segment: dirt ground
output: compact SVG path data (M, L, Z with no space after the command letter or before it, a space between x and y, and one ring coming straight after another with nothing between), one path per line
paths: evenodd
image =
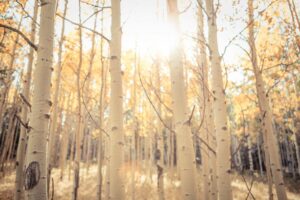
M135 167L135 184L132 184L132 169L128 166L124 166L124 174L126 199L132 199L132 195L134 195L136 200L154 200L158 199L157 196L155 168L146 170L144 170L145 163ZM232 180L233 196L235 200L246 199L253 200L253 196L257 200L268 200L268 187L261 178L255 176L232 174ZM96 195L97 168L96 165L92 165L87 173L87 167L83 163L81 166L81 175L79 193L79 200L90 200L95 199ZM60 181L60 169L53 169L54 195L54 200L67 200L71 199L72 189L72 171L66 168L63 179ZM168 170L168 173L164 174L165 192L165 198L169 200L179 200L179 192L180 183L176 174L175 170ZM0 200L8 200L13 199L14 193L14 186L15 174L12 169L11 172L7 173L4 177L0 178ZM297 181L288 181L288 200L300 200L300 180ZM251 191L252 195L248 193L247 184L250 187L253 179ZM105 184L105 177L106 167L103 167L104 181ZM201 169L198 174L198 180L201 180ZM104 183L103 191L106 191L106 186ZM199 185L200 194L201 192L201 185ZM275 191L273 187L274 195L276 197ZM105 192L102 192L104 198ZM246 186L245 180L247 182Z

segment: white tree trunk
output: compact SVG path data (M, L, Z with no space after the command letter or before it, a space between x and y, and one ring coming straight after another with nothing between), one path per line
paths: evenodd
M62 21L62 26L59 44L58 61L58 63L56 69L56 77L54 89L53 102L53 106L52 115L53 113L52 121L50 127L49 137L48 154L47 160L48 162L49 180L51 177L51 170L55 164L56 160L55 159L55 139L57 135L57 119L59 114L58 111L58 100L60 93L60 83L61 79L62 63L62 50L64 41L65 23L65 19L67 11L68 1L69 0L65 0L65 4Z
M258 99L262 120L262 124L263 134L265 135L264 139L265 145L268 145L268 154L270 158L270 163L273 179L275 186L278 199L283 200L287 199L283 177L280 156L276 136L274 132L272 121L272 114L269 103L268 99L268 95L265 90L265 84L262 77L262 73L258 67L256 50L255 43L254 35L253 14L253 0L248 0L249 29L249 44L251 51L251 60L256 80L256 87Z
M34 90L32 104L32 114L30 117L30 127L32 127L29 133L27 151L25 176L24 185L27 199L32 200L47 200L47 168L46 157L47 135L50 115L49 112L51 106L50 95L53 55L54 20L56 0L44 0L41 9L39 40L39 44L37 56L37 62L34 74L33 86Z
M19 200L22 199L23 195L23 181L24 177L23 174L23 170L25 158L25 152L26 142L27 132L27 128L23 126L21 126L20 134L17 153L16 168L15 194L15 200ZM32 68L34 57L34 49L32 48L31 47L28 56L28 61L26 77L23 85L23 89L22 94L26 100L26 101L30 102L30 88L32 76ZM30 41L35 42L36 28L35 20L36 21L37 20L38 10L38 1L35 1L33 15L33 20L31 24L31 30ZM27 124L28 120L28 105L25 103L23 103L22 108L21 118L22 122Z
M259 161L260 173L262 177L264 173L263 170L262 162L261 147L261 138L260 134L261 136L260 131L257 136L257 145L258 157Z
M105 79L106 71L106 67L105 62L103 56L103 48L104 46L103 41L104 43L103 38L101 38L100 57L101 55L100 61L101 59L101 82L100 97L100 101L99 105L100 109L99 110L100 114L99 125L99 133L97 157L98 172L97 177L97 200L101 200L102 198L102 186L103 178L102 171L103 161L102 152L104 143L103 140L103 136L102 131L103 127L103 123L104 113L103 115L104 109L104 99L106 96L106 77ZM101 33L103 33L104 19L104 12L102 12L101 17ZM102 6L104 6L106 0L102 0Z
M298 105L296 109L295 116L294 124L293 137L293 141L295 146L296 154L298 169L298 173L300 176L300 150L299 145L297 139L297 134L300 134L300 98L299 89L297 87L297 81L295 80L295 76L296 75L292 74L292 78L293 84L297 99L297 105Z
M80 45L79 54L79 61L76 74L77 76L76 84L77 88L77 104L78 108L77 119L77 125L75 139L75 150L74 169L73 190L72 196L72 200L77 200L78 196L78 192L80 179L80 166L82 147L82 135L84 128L84 120L82 116L82 112L81 87L81 82L80 78L83 59L82 29L83 28L79 27L79 41ZM78 1L79 9L79 24L81 24L81 4L80 0Z
M64 126L62 132L61 146L60 153L60 169L61 169L60 173L60 177L61 181L63 179L65 166L67 154L69 141L70 132L71 125L70 121L71 117L70 110L71 112L71 94L68 95L67 105L66 118L64 124Z
M95 50L96 36L94 31L92 34L91 42L92 44L90 55L89 66L85 84L84 93L84 101L88 110L90 107L90 91L91 77L93 70L94 61L95 55ZM89 133L87 140L87 153L86 157L87 173L89 172L91 153L91 133ZM96 11L93 29L95 32L97 28L98 14L97 10L95 7L95 13ZM85 110L84 115L87 119L88 115L87 110ZM96 3L97 6L99 6L99 0L97 0ZM102 56L101 54L101 58L102 60Z
M155 155L156 159L157 171L157 182L158 194L159 200L164 200L164 142L162 124L159 120L157 126L157 147ZM160 70L160 62L159 57L157 60L155 72L156 72L155 76L156 80L157 88L156 86L157 94L158 98L161 100L161 89ZM162 115L161 102L158 102L158 113L162 118Z
M247 138L248 153L249 163L250 167L250 171L253 172L254 170L253 162L252 151L252 144L251 139L249 134Z
M217 198L216 189L215 171L216 161L216 155L209 149L207 145L211 148L215 149L215 138L211 100L209 88L208 77L208 68L206 48L206 40L204 34L204 19L202 9L202 1L198 0L198 39L199 55L199 59L198 63L200 75L199 74L200 82L200 107L200 123L202 123L200 131L200 137L207 143L202 145L202 153L203 179L203 186L202 199L211 199L213 200Z
M174 34L177 40L174 45L174 47L170 53L170 68L172 89L173 107L174 116L173 117L174 122L177 141L177 159L178 167L181 183L181 199L186 200L191 199L197 199L196 178L195 151L194 151L191 131L190 127L188 108L187 110L186 92L183 69L182 56L183 53L180 41L179 34L179 14L177 6L177 0L167 0L167 2L169 17L170 22L174 29Z
M123 120L123 109L122 105L123 101L122 82L121 59L121 21L120 4L120 0L112 0L111 4L112 16L111 32L110 53L111 60L110 67L111 83L111 87L110 112L110 199L117 200L124 199L124 183L121 177L122 173L124 145Z
M217 178L218 198L224 200L232 200L231 179L230 173L231 169L230 138L230 134L228 130L227 121L227 109L225 97L225 93L223 83L221 63L218 47L217 34L216 13L214 9L214 5L212 0L206 0L206 11L208 15L209 42L210 51L212 82L212 86L213 104L212 102L214 119L217 148L216 155L217 153L216 166L217 174Z

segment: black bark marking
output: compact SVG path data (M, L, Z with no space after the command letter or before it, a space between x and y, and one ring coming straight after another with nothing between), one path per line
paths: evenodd
M50 119L50 114L44 114L44 115L46 119Z
M158 148L155 152L155 158L156 160L160 160L161 156L161 153L159 149Z
M160 178L163 174L163 168L159 165L157 165L158 175L158 180L157 178L158 182L158 187L160 185L159 180Z
M25 172L25 176L24 183L25 190L30 190L34 188L39 182L40 178L40 167L38 162L34 161L30 163Z

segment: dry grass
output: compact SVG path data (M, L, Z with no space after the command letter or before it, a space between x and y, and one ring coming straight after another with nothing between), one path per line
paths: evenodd
M133 189L134 187L134 195L136 200L154 200L158 199L157 197L155 169L154 167L150 169L145 170L145 166L149 166L149 163L143 163L135 167L135 184L131 184L131 166L125 165L123 170L125 185L126 199L132 199ZM79 193L79 200L90 200L95 199L96 195L97 168L95 165L91 166L88 174L83 164L82 166ZM71 199L72 189L72 172L68 178L68 169L66 169L64 178L60 181L60 170L54 168L53 173L55 200L67 200ZM164 175L165 187L165 195L166 199L179 200L179 192L180 182L177 177L176 170L169 170L167 174ZM0 179L0 200L8 200L13 199L13 193L15 173L11 172L4 177ZM248 192L246 185L240 175L234 173L232 185L234 199L246 199ZM268 200L268 189L266 184L262 181L256 178L251 191L256 200ZM300 200L300 185L297 192L298 193L288 192L288 198L291 200ZM249 186L251 183L251 177L247 176L246 180ZM105 178L106 167L103 167L103 173ZM106 187L104 183L103 191L105 191ZM249 196L249 200L254 198ZM200 172L199 173L200 178Z

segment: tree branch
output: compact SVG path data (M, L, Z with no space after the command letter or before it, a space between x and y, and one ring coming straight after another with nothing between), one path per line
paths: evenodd
M71 20L64 17L57 13L56 15L67 21L72 24L85 29L90 31L100 36L109 43L110 43L110 39L109 39L101 33L98 32L93 30L90 28L83 26L82 25L75 22Z
M35 51L37 51L38 48L37 45L36 45L23 33L19 30L10 26L0 23L0 27L3 27L4 29L8 29L20 35Z

